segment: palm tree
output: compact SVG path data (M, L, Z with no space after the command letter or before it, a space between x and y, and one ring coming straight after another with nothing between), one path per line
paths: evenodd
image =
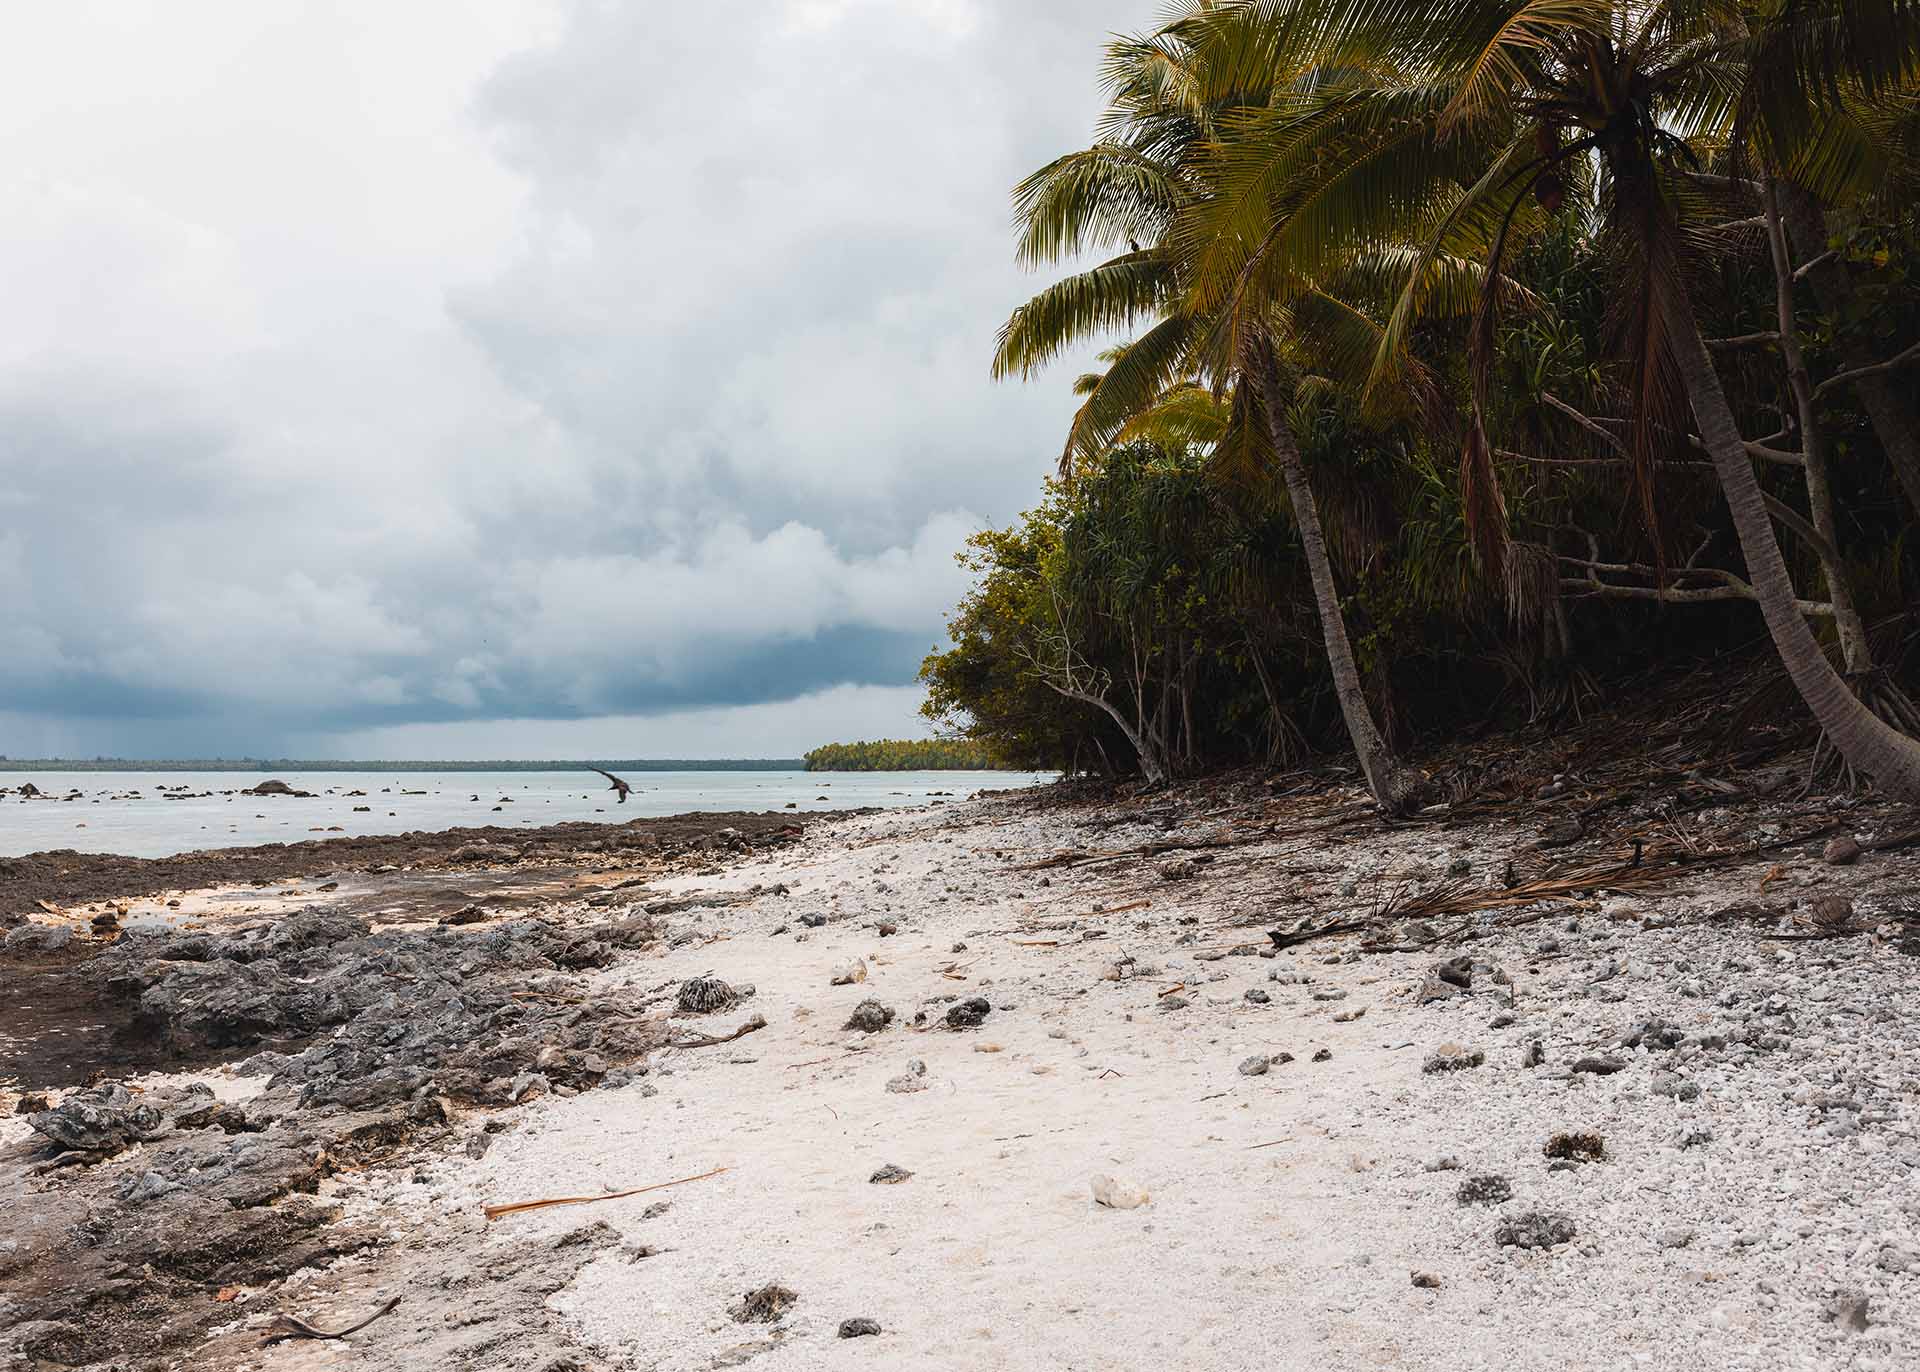
M1133 342L1110 353L1108 370L1081 383L1086 400L1074 419L1060 463L1064 473L1099 456L1147 414L1165 415L1170 397L1198 389L1230 402L1218 449L1241 469L1264 462L1279 468L1309 572L1335 694L1370 791L1384 811L1403 814L1416 803L1420 777L1400 763L1373 716L1346 624L1317 501L1288 414L1302 370L1351 382L1364 378L1382 343L1382 327L1338 289L1389 279L1381 264L1406 261L1404 246L1380 242L1353 253L1330 251L1311 212L1282 215L1288 232L1209 221L1215 178L1243 120L1291 96L1266 88L1214 100L1199 95L1215 78L1197 65L1188 27L1211 16L1213 4L1194 0L1188 11L1151 36L1109 44L1107 69L1110 103L1100 143L1050 163L1015 189L1021 256L1029 265L1050 264L1089 248L1127 244L1127 251L1047 287L1014 313L1001 333L994 373L1029 375L1074 345L1114 330L1148 325ZM1419 304L1457 306L1473 298L1479 272L1459 257L1437 254L1423 265ZM1366 169L1373 151L1351 135L1315 169L1322 179ZM1315 122L1331 149L1349 110L1315 105L1292 120L1294 135ZM1257 257L1257 270L1230 271L1225 264ZM1379 120L1379 111L1366 110L1361 124Z
M1758 605L1787 673L1838 753L1892 794L1920 800L1920 743L1885 724L1846 687L1801 614L1765 496L1697 319L1687 280L1692 203L1688 176L1700 168L1688 134L1726 135L1740 148L1763 139L1776 151L1806 137L1841 90L1875 92L1911 79L1920 60L1920 0L1800 0L1764 5L1708 0L1261 0L1215 7L1207 18L1210 69L1237 73L1318 70L1372 91L1376 104L1397 96L1441 109L1409 120L1455 153L1429 167L1397 165L1401 178L1377 197L1446 205L1428 247L1408 277L1407 302L1434 258L1466 225L1494 225L1488 279L1493 281L1517 215L1557 205L1565 179L1586 164L1600 176L1600 230L1620 263L1627 345L1635 373L1637 475L1651 524L1652 433L1687 408L1722 486ZM1489 290L1475 329L1476 379L1484 386L1495 322L1495 293ZM1342 229L1360 239L1372 232L1365 205L1349 196ZM1382 358L1395 357L1405 346L1409 313L1404 307L1390 324ZM1468 469L1490 474L1477 421L1470 431ZM1243 168L1224 199L1258 206ZM1479 173L1462 183L1445 164L1465 154ZM1256 142L1242 156L1281 162L1282 153ZM1482 528L1501 511L1483 500L1478 506Z

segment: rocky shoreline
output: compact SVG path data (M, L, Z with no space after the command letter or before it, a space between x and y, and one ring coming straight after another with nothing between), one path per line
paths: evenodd
M127 933L88 963L132 1025L194 1057L194 1070L49 1093L48 1110L7 1124L0 1187L18 1224L0 1247L0 1347L42 1366L295 1367L322 1345L297 1338L260 1348L282 1315L330 1330L382 1312L347 1341L390 1368L848 1367L866 1342L894 1365L1057 1367L1256 1366L1288 1346L1322 1367L1902 1367L1920 1346L1920 975L1911 816L1850 801L1731 805L1685 819L1674 857L1628 814L1570 846L1547 846L1553 816L1381 826L1347 790L1216 783L1135 797L1052 792L825 821L767 843L734 835L512 907L372 914L366 892L334 891L255 926ZM511 1204L638 1190L648 1195L520 1210ZM1829 861L1836 827L1862 852Z

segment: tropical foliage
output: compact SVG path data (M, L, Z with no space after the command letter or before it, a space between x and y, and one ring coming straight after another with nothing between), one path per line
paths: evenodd
M1910 189L1920 148L1920 0L1186 0L1157 31L1108 43L1102 72L1109 100L1093 146L1052 161L1015 189L1018 255L1030 265L1076 267L1011 314L993 366L1018 377L1113 336L1066 436L1059 480L1021 526L979 537L965 556L981 581L953 619L955 647L928 659L929 713L1026 762L1167 774L1331 741L1337 717L1377 800L1395 810L1418 799L1395 745L1498 700L1539 712L1575 707L1620 667L1765 633L1814 721L1848 767L1891 791L1920 798L1920 722L1900 679L1920 584L1911 550L1920 498L1920 425L1911 399L1920 334L1911 270L1920 236Z

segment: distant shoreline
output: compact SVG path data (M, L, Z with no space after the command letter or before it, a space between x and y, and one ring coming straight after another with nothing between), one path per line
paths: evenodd
M655 772L706 771L803 771L805 761L797 757L766 759L644 759L470 760L445 761L423 760L207 759L0 759L0 772L277 772L442 772L589 771L603 768L610 771Z

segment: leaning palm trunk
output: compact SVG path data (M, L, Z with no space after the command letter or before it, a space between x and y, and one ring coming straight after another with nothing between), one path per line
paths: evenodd
M1358 759L1375 801L1389 814L1404 814L1414 806L1419 775L1401 766L1372 717L1345 626L1315 498L1308 481L1302 454L1281 406L1281 383L1277 362L1269 346L1261 345L1256 351L1260 388L1271 441L1286 484L1301 545L1307 562L1336 696Z
M1763 492L1684 289L1677 286L1663 292L1661 301L1677 364L1699 429L1724 491L1760 609L1788 674L1832 745L1856 771L1871 777L1884 791L1907 800L1920 802L1920 741L1899 733L1873 714L1849 689L1823 651L1796 605L1794 588L1771 523Z

